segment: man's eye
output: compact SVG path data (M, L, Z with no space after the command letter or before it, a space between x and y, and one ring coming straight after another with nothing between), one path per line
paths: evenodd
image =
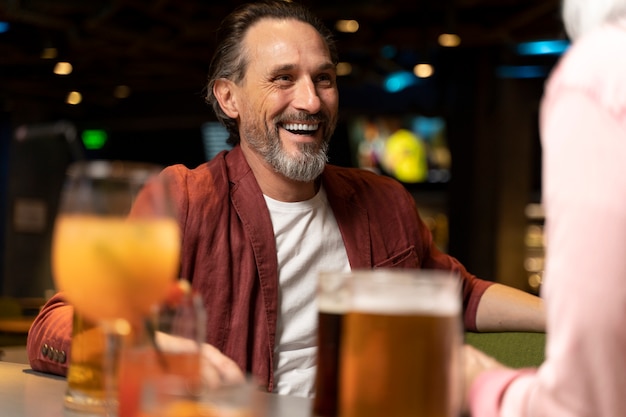
M323 74L317 77L317 82L324 85L329 85L334 83L334 77L328 74Z
M274 78L274 80L278 82L289 82L291 81L291 77L288 75L280 75Z

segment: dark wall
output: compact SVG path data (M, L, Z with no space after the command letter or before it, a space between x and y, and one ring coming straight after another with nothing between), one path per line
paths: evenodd
M452 181L450 189L450 253L457 257L471 272L484 278L530 291L524 266L525 250L524 240L528 223L525 213L526 204L539 202L540 186L540 146L538 140L538 112L545 78L501 78L496 75L496 67L508 62L501 49L480 49L468 52L464 59L469 65L457 74L462 79L456 83L463 87L460 102L450 113L450 138L453 164Z
M6 214L4 218L6 245L4 253L2 294L19 297L43 297L46 290L53 289L50 267L50 244L54 220L61 188L66 168L71 159L66 143L59 136L47 140L36 140L23 142L9 141L10 159L8 166L8 182L6 198Z
M0 195L5 211L1 218L5 246L2 252L2 285L0 294L18 297L44 297L45 291L54 289L51 270L50 253L53 227L60 193L66 169L75 159L64 136L56 135L19 142L12 139L14 127L5 122L4 134L0 136L3 146L2 167L6 174L3 178ZM120 159L158 163L165 166L180 163L193 167L205 161L200 127L183 129L111 130L106 145L99 151L84 151L87 159Z
M10 148L9 150L10 133L8 113L0 112L0 266L0 288L3 288L4 282L4 266L6 262L6 255L5 251L6 245L6 226L5 224L7 204L7 189L9 180L8 171Z

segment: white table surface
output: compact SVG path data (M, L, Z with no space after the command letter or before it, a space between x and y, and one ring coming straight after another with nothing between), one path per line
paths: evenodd
M66 386L66 378L34 372L28 365L8 362L0 362L0 416L5 417L87 417L88 414L69 411L63 408L63 397ZM311 417L311 399L283 396L271 394L265 394L266 404L266 412L258 415L266 417Z

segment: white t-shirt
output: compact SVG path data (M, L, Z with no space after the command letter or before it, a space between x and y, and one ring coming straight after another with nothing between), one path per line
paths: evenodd
M278 201L264 196L271 216L277 248L279 287L279 309L275 350L275 393L309 397L314 394L314 383L316 368L317 338L317 308L315 300L318 273L323 270L336 271L349 271L350 267L344 244L334 215L328 203L325 191L321 187L319 192L310 200L290 203Z

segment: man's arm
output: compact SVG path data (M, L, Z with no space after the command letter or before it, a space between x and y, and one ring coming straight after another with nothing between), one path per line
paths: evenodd
M46 304L38 315L29 332L27 343L27 349L29 361L32 368L37 371L65 376L67 373L71 354L70 349L71 345L73 308L64 301L63 295L57 292ZM243 380L244 374L234 362L213 346L205 343L202 348L203 354L203 366L202 373L205 381L212 386L216 386L222 383L233 382ZM172 343L161 337L159 343ZM97 348L93 344L87 348Z
M545 310L542 299L524 291L496 283L490 286L481 297L477 310L476 323L477 330L481 332L516 331L545 332L546 327Z
M66 375L69 362L72 327L73 308L67 304L61 294L57 293L44 306L36 318L29 331L27 342L28 359L32 368L37 371L61 375Z

